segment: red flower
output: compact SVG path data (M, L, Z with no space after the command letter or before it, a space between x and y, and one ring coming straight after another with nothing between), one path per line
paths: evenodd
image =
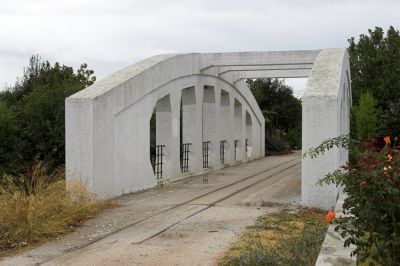
M332 210L328 212L326 216L326 223L329 224L335 217L335 212Z

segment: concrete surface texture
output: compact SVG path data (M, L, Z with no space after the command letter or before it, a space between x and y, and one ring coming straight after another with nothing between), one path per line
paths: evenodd
M300 151L291 155L267 157L191 177L141 192L122 196L116 199L121 206L108 210L89 221L75 232L60 237L38 248L27 251L17 256L3 259L0 265L151 265L213 265L218 257L234 242L245 227L253 225L258 216L278 211L284 208L295 209L300 204L301 168L301 160Z
M345 266L353 266L357 265L357 259L356 255L351 256L351 252L355 250L356 246L352 244L348 247L344 247L344 243L345 239L340 235L340 232L335 232L335 228L338 224L331 224L328 229L319 255L315 266L338 266L336 265ZM341 194L338 200L336 205L335 210L336 217L342 217L344 216L342 207L346 196L345 194Z
M350 92L348 55L345 49L329 49L325 50L297 51L159 55L139 62L104 79L66 99L66 162L67 180L78 178L86 182L90 189L103 197L112 197L152 187L163 181L199 174L231 164L256 159L264 156L264 117L244 79L267 77L309 77L309 81L303 100L303 144L306 149L327 138L348 132L348 108L350 101ZM336 168L347 159L346 151L332 150L322 160L303 160L303 204L328 209L335 205L337 191L335 187L315 187L316 180L329 171ZM150 121L154 112L156 117L155 144L151 147L151 136ZM187 154L182 153L184 143L190 146ZM153 167L150 156L150 149L156 157Z

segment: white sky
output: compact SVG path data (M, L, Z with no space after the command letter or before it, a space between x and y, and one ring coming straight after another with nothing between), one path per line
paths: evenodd
M367 32L368 28L380 26L387 30L389 24L400 29L400 0L249 0L245 1L229 0L141 0L84 0L0 0L0 90L7 84L12 85L21 74L31 55L36 54L52 62L57 61L76 68L85 61L98 77L102 78L141 59L160 53L185 52L210 52L317 49L335 47L348 47L347 39ZM305 80L287 80L294 87L298 96L305 83Z

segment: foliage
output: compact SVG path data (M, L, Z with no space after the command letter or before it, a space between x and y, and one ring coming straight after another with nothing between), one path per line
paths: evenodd
M286 140L287 144L291 147L301 148L301 128L297 127L297 128L290 129L286 136Z
M80 69L75 73L72 67L65 66L58 63L52 65L47 61L43 61L37 56L33 56L30 60L29 66L25 69L23 78L12 87L0 93L0 103L9 107L14 114L15 135L17 144L8 152L11 154L16 153L21 155L20 167L16 167L17 171L11 171L13 174L26 165L32 165L39 161L44 161L52 170L64 163L65 155L65 130L64 126L65 108L65 98L74 93L94 83L95 79L92 70L88 70L86 64L81 65ZM0 168L6 168L10 170L7 166L16 161L6 157L7 160L1 161ZM8 148L1 144L0 150ZM5 132L0 132L0 135L5 134Z
M266 79L247 80L247 83L262 111L267 111L273 115L273 118L269 117L273 122L276 127L287 132L290 129L298 127L301 123L301 101L294 96L292 88L284 83L283 80L266 78Z
M388 104L388 108L384 111L381 117L381 123L380 127L381 131L380 132L382 136L390 136L394 137L400 135L400 102L389 102Z
M0 165L0 176L4 173L8 173L13 171L18 167L19 159L18 147L17 128L15 124L15 115L13 111L4 103L0 102L0 162L2 162Z
M354 105L358 104L362 94L367 91L371 92L375 99L377 99L379 108L386 111L389 102L399 102L400 100L400 69L400 35L399 31L390 26L385 35L383 28L368 29L368 35L361 34L357 43L354 37L349 39L349 49L352 85L352 95Z
M359 140L378 136L378 121L380 113L379 109L375 108L377 104L374 98L370 92L364 92L360 98L359 105L354 109L356 133Z
M19 182L14 182L12 178L8 176L4 179L4 183L0 188L0 251L23 246L45 240L50 237L55 236L69 231L82 222L102 210L114 206L114 202L97 200L94 194L88 192L83 184L76 180L68 184L68 191L66 191L66 184L61 171L49 177L43 164L39 163L30 169L26 175L19 176Z
M340 231L342 236L346 238L345 245L355 244L357 248L354 252L364 258L370 257L375 261L384 265L399 265L400 261L400 219L400 156L398 139L395 139L392 147L389 140L386 146L382 148L374 142L370 145L370 141L361 142L353 163L342 167L344 171L337 170L329 174L318 183L323 184L334 184L344 187L344 191L347 195L343 205L343 211L346 216L337 218L338 225L335 230ZM348 145L352 140L342 137L330 139L306 154L310 155L322 153L329 147Z
M285 144L291 146L301 147L301 120L302 112L301 101L294 96L292 88L286 84L283 80L267 78L265 79L247 80L247 83L266 119L266 130L271 132L277 130L290 134L290 141Z
M342 135L337 137L328 139L323 141L321 144L316 147L311 148L303 154L303 158L305 158L308 156L312 159L318 157L316 156L322 155L327 151L328 151L335 147L347 149L353 144L358 143L351 139L350 139L348 135Z
M225 255L219 262L219 265L314 265L319 253L325 234L327 227L324 221L324 214L311 209L303 209L296 213L281 212L272 214L259 218L254 227L249 228L241 238Z

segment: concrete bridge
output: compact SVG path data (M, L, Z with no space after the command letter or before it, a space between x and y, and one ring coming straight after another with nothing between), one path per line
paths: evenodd
M348 133L351 101L350 73L348 55L346 49L327 49L308 51L262 52L160 55L139 62L104 79L66 99L66 162L67 180L80 177L94 192L103 197L111 197L152 187L161 182L199 174L226 166L264 157L264 118L253 96L245 82L247 78L291 78L308 77L307 87L302 99L303 113L302 146L305 150L320 143L324 139ZM302 205L331 209L335 204L339 190L334 186L315 186L318 179L347 162L347 150L333 149L321 158L312 160L307 158L302 160ZM151 130L153 124L155 129L155 144L151 145Z

